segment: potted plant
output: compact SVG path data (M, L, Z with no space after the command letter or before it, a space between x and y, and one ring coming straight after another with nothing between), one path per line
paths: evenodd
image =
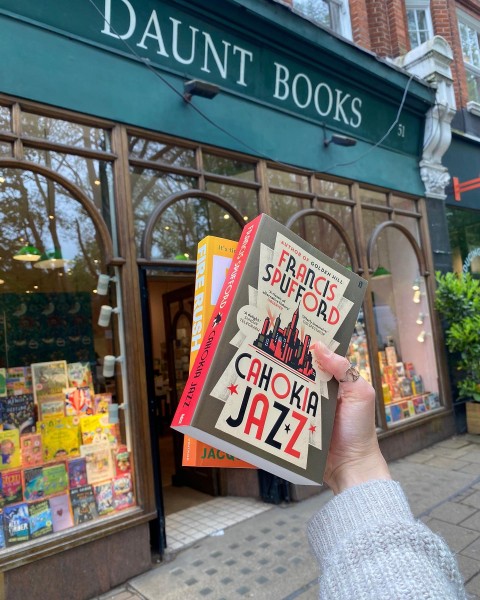
M468 273L454 273L450 272L443 274L437 271L436 276L437 287L435 301L436 308L445 321L446 345L452 356L454 366L459 375L456 385L459 400L466 400L467 424L467 430L471 433L480 433L480 281L475 279Z

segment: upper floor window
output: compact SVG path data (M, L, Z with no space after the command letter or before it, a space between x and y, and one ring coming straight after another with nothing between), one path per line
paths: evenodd
M458 14L459 30L463 57L466 71L469 101L480 102L480 44L479 40L480 30L480 21L474 19L468 15L459 11Z
M429 0L421 0L414 2L406 1L406 6L408 29L411 47L415 48L434 36L430 12Z
M292 4L293 8L305 17L318 24L328 27L337 33L349 39L352 39L351 25L347 0L292 0Z

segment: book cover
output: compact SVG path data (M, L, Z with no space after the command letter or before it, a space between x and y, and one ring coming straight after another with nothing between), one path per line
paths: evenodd
M23 485L24 491L24 500L29 502L41 499L43 499L45 495L45 484L42 466L41 466L24 469L23 473L24 479Z
M20 436L18 429L13 429L11 430L6 430L0 431L0 471L21 466Z
M68 387L67 362L64 360L53 361L38 363L32 363L31 368L33 391L36 403L40 403L41 399L46 398L50 400L64 400L63 389Z
M0 399L0 419L3 423L3 429L18 429L21 434L35 431L35 416L34 399L33 394L20 394L16 395L8 395Z
M2 549L6 547L5 533L4 526L4 517L3 513L0 513L0 549Z
M45 421L52 418L61 417L65 417L65 403L64 399L57 396L46 396L38 398L36 403L38 408L38 417L39 421Z
M80 456L80 435L78 419L74 417L53 417L49 419L38 423L38 428L41 434L44 461L46 462L66 457Z
M7 395L15 395L32 394L33 390L31 370L30 366L25 366L21 367L11 367L7 369L6 380Z
M92 485L88 485L70 490L70 498L73 515L74 524L76 525L93 520L98 517L94 494Z
M29 525L29 516L28 505L25 503L21 503L16 505L6 506L3 511L5 538L7 546L11 546L30 540Z
M108 420L108 412L82 417L80 420L80 427L82 444L94 444L106 442L114 446L117 444L116 429Z
M112 394L107 393L94 394L94 414L108 414L109 408L112 403Z
M112 483L111 480L107 482L101 483L94 486L94 494L96 503L97 511L99 515L103 515L108 514L114 511L114 503Z
M125 473L125 474L115 477L112 484L113 490L113 498L115 510L121 510L135 505L132 477L131 473Z
M7 379L7 372L6 368L0 368L0 398L6 396L7 394L7 387L6 383Z
M50 465L46 465L43 467L44 487L45 496L49 496L59 494L68 490L69 481L65 462L60 462Z
M93 444L81 445L80 450L81 456L86 459L87 482L91 485L113 478L114 474L113 470L112 451L108 442Z
M67 367L68 387L88 387L93 397L94 394L94 389L92 373L90 363L86 362L77 362L73 363L67 363Z
M131 472L131 466L130 453L128 450L127 446L122 444L114 451L114 465L116 477Z
M39 465L43 463L41 433L28 433L20 436L21 458L21 462L23 467Z
M94 415L94 402L92 393L89 387L72 387L64 389L65 401L65 414L68 416L75 416Z
M23 498L23 486L22 469L15 469L0 473L0 507L11 504L22 502Z
M313 485L322 483L336 407L338 383L320 368L309 347L315 342L321 340L333 351L345 356L367 285L365 280L336 262L266 215L261 215L245 226L217 303L175 414L172 427L293 483Z
M35 502L29 504L29 526L31 539L35 539L51 533L53 532L52 512L48 500L43 500Z
M52 516L53 530L55 532L61 531L69 528L73 526L73 517L70 504L69 494L65 493L60 495L51 497L49 501Z
M86 466L86 459L81 457L68 460L67 464L69 485L71 489L83 486L88 484Z
M190 369L192 367L200 346L204 333L214 309L237 246L238 242L213 236L207 236L199 242L197 252L197 260L190 357ZM229 454L228 459L226 454L201 441L195 439L188 435L184 435L182 466L254 468L253 466Z

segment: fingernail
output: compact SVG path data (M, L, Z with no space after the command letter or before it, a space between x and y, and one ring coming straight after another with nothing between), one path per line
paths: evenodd
M328 357L332 355L334 353L321 341L316 341L311 347L315 350L321 353L324 357Z

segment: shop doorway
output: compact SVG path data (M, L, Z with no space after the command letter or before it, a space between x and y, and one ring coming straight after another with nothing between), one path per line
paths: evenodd
M185 273L169 274L149 268L144 281L146 320L149 335L145 336L146 341L147 375L149 394L150 418L155 420L152 432L152 449L158 451L158 486L161 497L162 513L166 516L209 500L214 496L219 494L219 479L218 470L202 468L182 467L183 435L169 428L188 376L194 289L194 277Z

